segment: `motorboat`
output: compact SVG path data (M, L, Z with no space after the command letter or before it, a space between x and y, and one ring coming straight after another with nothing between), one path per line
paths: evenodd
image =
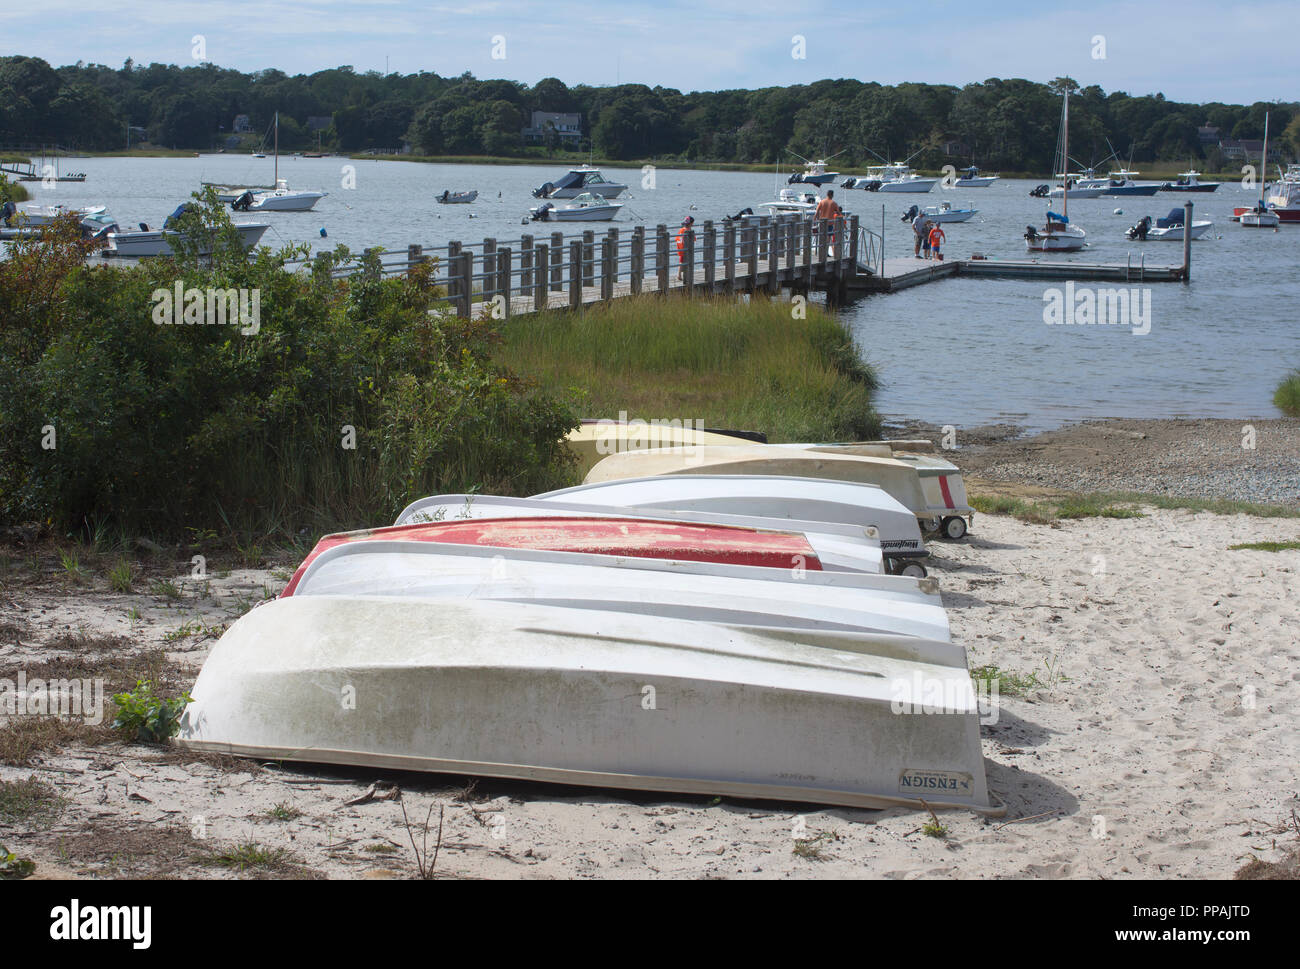
M693 426L691 421L672 420L668 421L585 420L581 425L566 435L565 443L578 460L577 473L584 475L603 457L620 451L662 447L680 447L704 444L724 445L748 443L766 443L766 436L744 431L744 436L738 436L737 432L718 431Z
M895 657L933 662L958 660L935 580L859 573L748 567L561 552L377 540L365 540L332 547L311 558L293 589L284 591L282 598L310 595L392 597L451 600L482 599L677 618L748 628L869 633L922 640L917 643L891 641L864 647L889 651Z
M1281 223L1300 223L1300 166L1292 165L1280 180L1273 185L1272 191L1267 198L1267 205L1278 217Z
M790 188L784 188L779 191L777 201L761 203L760 208L766 209L768 215L799 214L811 216L816 210L819 200L815 193L805 192ZM759 216L749 216L754 219Z
M571 169L554 182L547 182L533 191L533 197L544 199L559 199L576 198L583 194L592 194L605 199L614 198L627 189L627 185L606 179L599 169L589 165Z
M174 254L166 237L172 234L175 221L194 203L182 203L166 220L162 229L150 229L142 224L140 230L111 231L106 234L107 248L105 255L133 258L167 256ZM246 251L255 247L269 227L269 223L233 223L241 244ZM200 254L207 254L211 249L200 246Z
M217 191L217 200L229 204L237 211L278 212L303 212L312 210L318 202L329 193L304 190L290 190L286 180L278 175L278 111L274 117L274 148L273 187L269 189L256 187L234 188L230 186L213 186ZM252 157L266 157L263 153Z
M1068 190L1069 196L1077 199L1102 197L1110 186L1110 179L1106 177L1098 177L1092 169L1088 169L1084 172L1057 174L1062 181L1049 190L1047 197L1053 199L1064 198Z
M255 192L248 190L229 204L236 211L265 211L302 212L312 210L318 201L329 193L304 190L289 190L286 179L278 178L276 190L266 192Z
M531 221L573 222L580 221L607 221L613 219L622 207L622 203L610 202L604 198L591 193L585 193L572 197L568 203L558 206L549 201L530 210Z
M478 196L478 192L474 190L466 192L451 192L447 189L442 194L436 197L435 201L440 204L468 204L474 202Z
M921 462L921 455L894 452L888 446L866 445L837 446L784 444L717 447L703 446L690 448L624 452L606 457L587 474L586 483L655 475L698 474L744 475L765 474L859 482L878 485L916 516L922 527L936 527L950 538L962 538L973 512L965 502L965 492L959 471L948 462L933 457ZM935 479L930 489L922 484L922 475Z
M839 184L842 189L858 189L866 191L878 191L883 183L878 179L874 179L865 176L861 177L849 177Z
M881 166L872 166L867 168L866 185L867 190L892 193L929 193L941 179L937 177L927 177L918 175L908 165L901 163L892 163ZM876 188L870 187L877 182Z
M438 495L421 499L407 506L396 521L396 525L468 519L508 518L629 518L690 522L782 532L793 531L804 535L812 547L823 570L880 573L887 571L878 529L837 523L647 508L623 507L543 499L476 495ZM908 571L895 567L896 559L889 557L890 573L924 578L926 572L919 562L907 561L916 567Z
M838 178L840 173L828 170L826 159L818 159L814 161L806 161L804 171L791 174L788 179L787 184L810 184L818 187L831 182Z
M1259 200L1253 208L1238 215L1237 221L1244 227L1267 228L1277 228L1281 220L1279 214L1269 207L1265 198L1266 187L1264 178L1260 178ZM1267 170L1267 157L1269 114L1266 111L1265 120L1263 145L1261 151L1261 171L1266 174Z
M211 650L194 686L176 740L187 748L256 758L464 774L620 789L820 803L866 808L895 805L999 812L988 790L980 744L978 705L966 661L924 663L871 651L872 641L898 641L898 637L873 633L742 628L680 618L491 600L376 596L297 595L273 601L241 617Z
M1216 191L1221 183L1213 182L1203 182L1199 181L1201 173L1193 169L1179 174L1177 182L1165 182L1159 186L1159 191L1186 193L1190 192L1205 193Z
M1182 241L1184 237L1185 214L1183 207L1176 207L1166 216L1153 221L1150 216L1146 216L1126 231L1126 237L1135 241L1155 240ZM1189 236L1193 240L1201 238L1212 226L1213 222L1209 220L1193 220Z
M16 227L23 225L33 228L39 228L50 224L61 218L71 216L79 221L106 213L106 206L68 206L60 204L46 205L38 205L32 204L15 206L11 203L7 203L4 210L6 214L0 217L0 222L7 227Z
M805 523L824 523L875 530L890 572L904 572L906 564L927 555L918 519L910 508L877 483L811 478L792 474L731 472L711 468L699 473L690 464L678 472L643 476L611 477L534 496L541 501L637 509L640 514L666 510L708 515L748 516L792 522L791 528L806 532ZM679 455L683 460L693 460L693 456Z
M917 218L922 217L933 223L958 223L967 221L977 214L978 210L969 206L965 208L953 208L951 202L945 200L937 206L927 206L923 208L913 205L902 218L902 221L911 222Z
M32 209L20 209L10 200L0 207L0 240L11 240L41 235L60 216L76 219L82 238L94 240L105 240L109 232L117 232L119 228L115 219L107 213L104 206L94 206L81 209L58 206L40 207L31 215Z
M1103 197L1153 196L1161 187L1159 183L1140 183L1135 180L1139 172L1121 169L1108 172L1106 189L1102 193Z
M981 173L978 167L972 165L962 170L962 174L954 181L954 187L963 188L980 188L987 187L999 179L1001 175L995 174L989 175Z

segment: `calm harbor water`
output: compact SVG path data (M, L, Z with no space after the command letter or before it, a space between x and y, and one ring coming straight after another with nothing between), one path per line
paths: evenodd
M1299 225L1276 232L1244 229L1228 220L1234 206L1249 204L1253 194L1231 181L1212 194L1195 196L1196 216L1216 223L1206 237L1193 243L1193 282L1150 286L1150 332L1140 337L1122 326L1048 326L1043 319L1045 289L1065 284L987 279L953 279L861 300L842 311L884 382L877 404L884 415L966 426L1006 421L1041 429L1088 418L1197 416L1238 418L1277 416L1271 394L1284 373L1300 365ZM567 165L471 166L289 157L280 159L280 172L292 187L330 192L311 213L237 213L236 219L272 223L263 244L310 243L314 248L436 246L451 240L518 239L535 187L560 175ZM49 190L27 182L37 203L104 204L125 228L143 221L155 226L202 181L270 184L273 161L240 156L207 155L190 159L69 159L62 167L89 175L85 183L61 183ZM1046 203L1027 194L1036 182L1008 179L985 189L945 190L940 185L927 195L884 195L838 189L835 196L877 233L884 223L886 255L911 254L911 232L899 218L911 204L973 206L980 212L967 223L946 225L948 257L1024 258L1023 228L1043 219ZM616 225L678 223L686 214L717 219L774 198L778 184L771 174L657 170L653 189L643 188L640 169L606 169L606 176L631 185ZM1070 216L1088 232L1090 246L1083 253L1049 258L1089 262L1179 263L1181 242L1128 242L1123 230L1144 215L1162 215L1185 200L1178 194L1160 193L1148 198L1075 200ZM470 206L439 206L432 199L443 190L479 190L479 200Z

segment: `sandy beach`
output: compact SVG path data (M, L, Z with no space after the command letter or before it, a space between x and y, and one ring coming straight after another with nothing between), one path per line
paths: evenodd
M1238 543L1300 540L1300 520L1148 508L1141 518L1087 518L1038 525L999 515L978 515L967 541L932 544L931 574L938 578L953 631L978 675L1001 671L996 721L981 728L989 785L1008 810L995 819L957 811L941 813L944 837L927 836L925 812L831 809L810 805L670 797L455 777L255 763L121 742L102 729L86 729L0 768L4 782L35 778L63 799L39 824L0 818L0 844L37 862L38 876L414 877L418 870L402 808L420 844L426 816L437 877L546 878L1078 877L1115 879L1229 877L1253 858L1276 861L1295 843L1300 739L1300 551L1228 550ZM58 669L68 676L161 649L169 682L187 688L222 628L278 591L289 577L283 565L214 570L205 584L191 578L184 563L143 565L133 593L112 592L99 571L73 583L49 552L10 536L0 577L0 678ZM13 720L0 729L0 756L16 751Z

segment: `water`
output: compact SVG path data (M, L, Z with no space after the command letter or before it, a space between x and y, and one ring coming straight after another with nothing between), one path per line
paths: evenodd
M1216 225L1194 245L1192 285L1163 283L1151 285L1151 329L1144 337L1118 326L1048 326L1043 322L1044 290L1064 283L958 278L861 300L842 311L884 383L877 401L882 415L964 426L1006 421L1038 429L1096 417L1277 417L1270 398L1283 374L1300 365L1296 272L1300 226L1283 226L1279 233L1243 228L1228 220L1234 206L1251 204L1254 194L1229 181L1213 194L1194 196L1197 219L1210 218ZM314 248L423 245L548 233L559 226L519 224L533 205L531 189L562 174L568 165L474 166L284 157L279 170L292 187L330 192L311 213L237 213L236 220L271 222L264 244L307 242ZM270 184L273 161L240 156L208 155L194 158L69 159L63 167L88 173L86 183L62 183L48 191L26 182L37 203L104 204L125 227L143 221L155 226L202 181ZM1027 195L1034 181L1006 180L987 188L892 196L837 189L836 196L869 227L880 232L882 203L887 255L909 255L912 232L898 218L911 204L934 205L944 199L980 210L970 222L946 225L948 257L1026 258L1022 236L1026 224L1041 224L1047 203ZM641 170L605 169L607 177L630 184L616 226L679 224L684 215L716 219L773 198L778 184L771 174L656 170L654 189L643 188ZM1163 191L1149 198L1075 200L1070 216L1088 232L1090 246L1082 254L1046 256L1054 261L1139 262L1163 265L1181 262L1182 242L1129 242L1123 231L1143 215L1163 215L1185 198ZM444 189L480 191L473 206L439 206L432 199ZM349 174L351 165L356 187L342 187Z

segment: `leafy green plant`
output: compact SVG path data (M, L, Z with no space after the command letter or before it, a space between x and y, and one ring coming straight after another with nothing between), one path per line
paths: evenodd
M163 743L179 731L179 719L184 708L192 699L188 692L172 699L161 699L154 695L152 681L142 679L137 681L135 690L114 695L112 699L118 710L112 727L125 731L138 741L152 743Z
M10 879L15 880L27 878L35 871L36 865L29 859L20 858L8 850L4 845L0 845L0 880Z
M124 559L119 559L109 571L109 579L110 587L113 591L123 593L131 593L133 589L133 575L130 563Z

